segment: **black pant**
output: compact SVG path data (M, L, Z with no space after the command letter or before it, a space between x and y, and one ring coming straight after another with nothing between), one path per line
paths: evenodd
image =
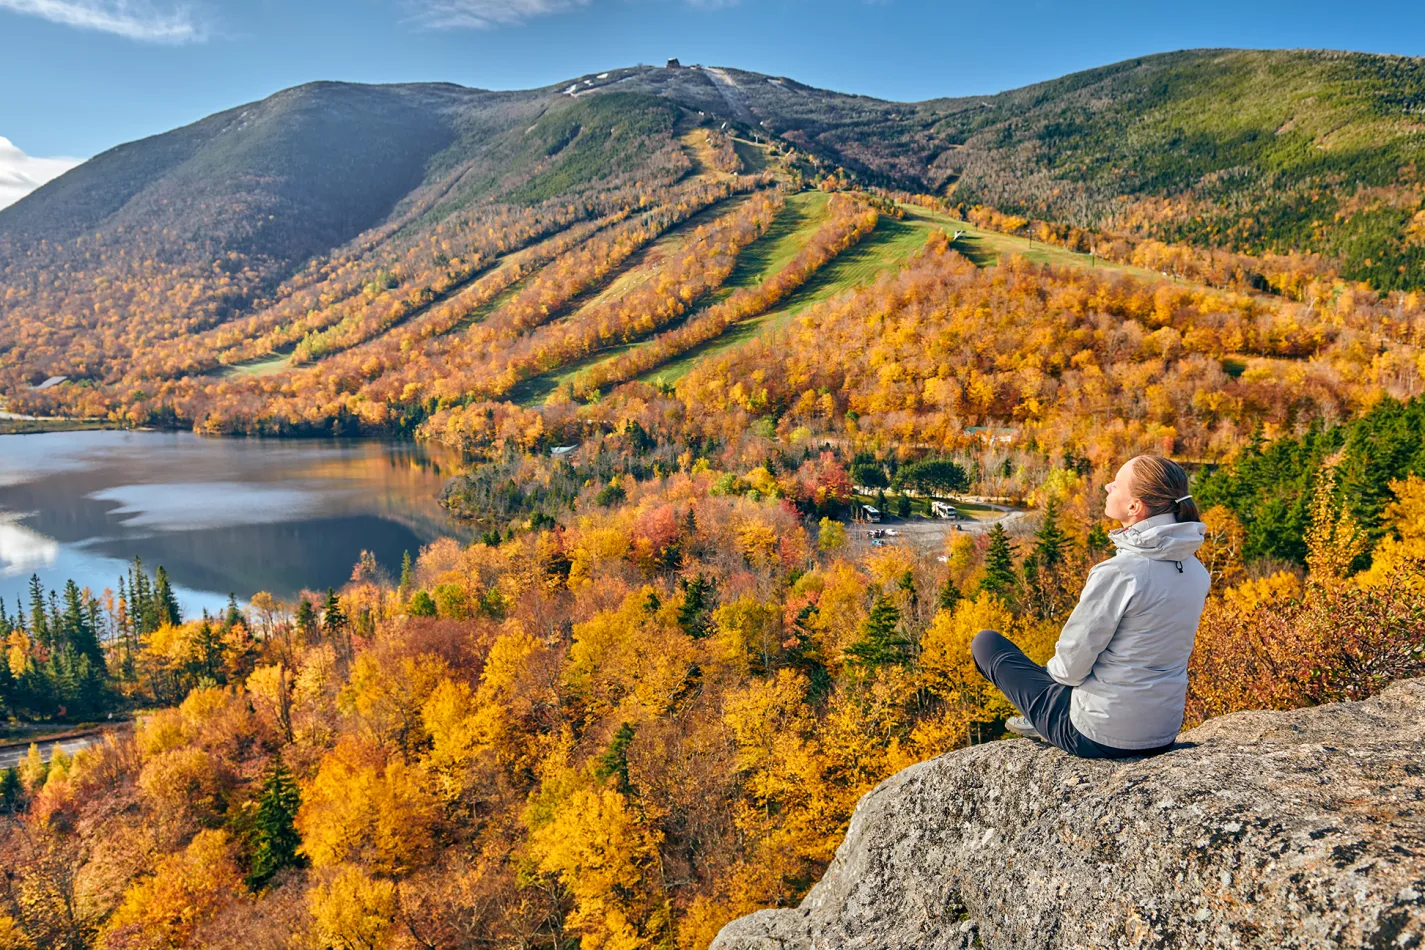
M972 657L979 672L1007 696L1046 741L1076 756L1088 758L1118 758L1155 755L1167 751L1174 743L1143 750L1121 749L1100 744L1083 735L1070 721L1069 711L1073 688L1055 681L1044 668L1034 663L1013 643L995 630L981 630L971 644Z

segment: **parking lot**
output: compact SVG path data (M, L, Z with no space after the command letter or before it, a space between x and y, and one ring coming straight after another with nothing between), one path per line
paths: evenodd
M1000 505L993 505L1001 513L998 517L958 519L932 518L916 514L906 519L883 513L881 522L855 521L845 523L848 539L856 546L876 546L877 542L884 544L909 543L925 549L943 550L948 535L961 532L973 535L988 532L995 523L1007 524L1025 516L1025 511Z

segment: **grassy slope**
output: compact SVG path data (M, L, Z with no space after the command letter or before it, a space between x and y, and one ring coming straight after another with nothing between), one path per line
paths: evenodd
M674 382L700 361L745 341L771 327L781 326L807 307L830 298L843 291L870 283L885 272L899 267L922 247L932 230L965 231L955 247L980 266L990 266L1011 255L1020 255L1034 262L1060 266L1093 267L1151 281L1170 279L1150 270L1105 262L1058 247L983 229L942 214L906 204L907 217L900 221L883 217L874 233L830 264L782 307L736 325L721 336L639 377L644 382Z
M628 259L601 288L581 296L575 307L555 322L577 318L585 310L622 297L655 277L662 262L682 249L695 229L733 211L751 196L738 194L701 212L672 229ZM506 398L522 405L532 405L540 403L561 384L586 368L641 344L636 341L603 349L571 364L527 379L513 388ZM731 290L725 285L710 298L719 299ZM767 240L765 235L753 247ZM728 282L737 276L736 270ZM744 256L751 248L743 250Z
M792 260L805 242L824 220L829 195L818 192L805 192L790 197L768 232L741 252L735 269L721 288L709 297L709 304L719 301L738 289L755 287ZM602 350L570 365L527 381L511 394L514 400L524 405L539 404L554 390L586 369L642 345L642 340Z

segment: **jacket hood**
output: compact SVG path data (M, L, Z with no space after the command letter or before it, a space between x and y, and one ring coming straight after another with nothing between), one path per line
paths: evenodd
M1199 521L1177 522L1173 513L1166 512L1143 520L1129 527L1116 529L1109 532L1109 536L1118 551L1155 560L1183 560L1193 555L1205 540L1206 526Z

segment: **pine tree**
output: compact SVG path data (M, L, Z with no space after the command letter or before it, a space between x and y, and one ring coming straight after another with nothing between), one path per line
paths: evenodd
M36 573L32 575L29 583L30 599L30 632L35 642L47 649L51 646L52 640L45 608L44 589Z
M63 649L56 649L51 652L47 663L46 676L53 701L61 708L56 711L66 715L76 711L81 696L78 666L79 655L67 644Z
M1007 598L1016 586L1017 582L1013 560L1013 546L1000 523L996 522L989 533L989 545L985 558L986 574L980 583L980 590Z
M1101 523L1096 522L1090 529L1087 535L1086 542L1088 548L1091 552L1098 553L1108 548L1110 539L1107 531Z
M295 624L308 644L315 641L317 633L317 623L314 610L310 601L305 597L300 597L295 614Z
M66 582L64 590L64 609L61 619L61 627L62 639L78 653L88 658L91 663L101 668L104 664L104 658L92 620L93 613L85 602L76 583L71 579Z
M619 792L626 795L632 793L629 779L627 750L635 735L634 727L625 721L615 732L609 747L599 757L595 773L601 779L617 776L616 787Z
M198 629L194 644L196 655L197 674L214 682L218 681L221 668L222 650L221 637L213 627L206 613Z
M1057 502L1050 500L1045 509L1042 522L1036 536L1035 552L1040 568L1050 570L1064 561L1064 548L1069 544L1069 539L1057 524Z
M302 840L295 827L295 817L301 805L301 797L298 785L279 754L273 758L265 774L254 821L251 859L246 882L250 889L257 890L266 885L280 870L299 864L298 850Z
M60 609L57 591L51 589L48 593L49 609L46 623L52 646L56 648L62 646L64 640Z
M685 634L694 639L700 639L706 636L709 632L713 585L712 581L699 572L690 579L685 578L682 582L684 597L678 613L678 624Z
M230 592L229 599L225 609L225 614L223 624L224 629L230 629L240 624L245 624L245 619L236 601L235 594Z
M413 584L413 576L412 563L409 550L405 550L403 554L402 564L398 589L399 595L402 600L406 599Z
M0 718L9 717L18 703L18 691L16 682L6 657L0 653Z
M936 605L939 610L953 610L960 600L962 595L951 579L947 578L938 591Z
M323 607L322 624L323 631L330 637L334 639L346 628L348 621L346 616L341 607L338 597L333 588L329 587L327 597Z
M0 772L0 811L13 812L18 804L22 794L22 790L18 767L9 767Z
M141 635L152 632L161 626L159 613L148 577L143 569L141 558L135 557L132 570L130 585L133 615L137 625L137 633Z
M869 668L905 663L909 656L909 641L898 632L900 613L891 598L877 594L869 615L862 628L860 639L845 651L859 665Z
M107 706L110 695L106 672L102 663L94 663L87 655L77 653L74 665L74 676L76 687L76 702L77 712L87 715L93 715L103 710Z
M181 613L164 567L160 565L156 571L153 593L159 626L166 625L178 625L181 621Z

